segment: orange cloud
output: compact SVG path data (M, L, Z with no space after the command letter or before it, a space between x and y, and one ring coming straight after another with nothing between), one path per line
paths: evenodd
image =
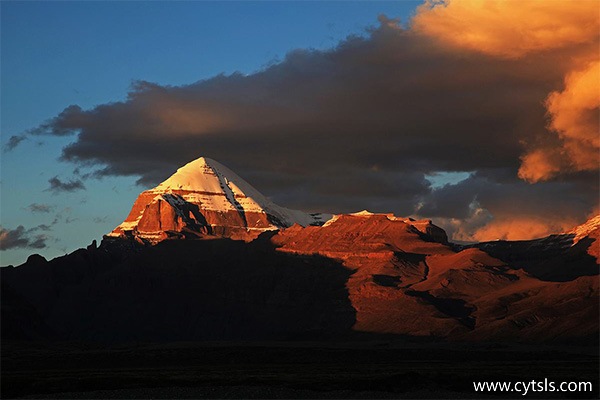
M557 175L561 170L562 157L559 150L552 148L544 148L540 149L535 149L526 154L521 157L522 162L517 175L522 179L527 181L533 183L548 179L553 176Z
M412 22L412 30L433 37L446 46L479 52L495 57L511 59L525 57L530 53L546 51L558 63L567 59L570 63L564 82L564 90L551 92L544 103L551 121L547 129L559 137L550 144L538 144L521 157L522 163L518 174L520 178L532 183L550 179L564 172L597 170L600 166L600 65L598 50L600 34L600 16L597 2L584 0L574 2L538 0L519 1L497 0L431 0L420 6ZM582 46L569 55L570 47ZM559 50L560 54L551 55L552 51Z
M508 211L499 212L497 216L493 215L486 209L476 205L473 209L471 214L467 219L437 218L434 222L446 230L450 236L450 240L461 242L479 242L499 240L528 240L540 238L559 233L566 232L583 222L580 218L568 216L557 217L550 219L545 216L515 215ZM593 213L589 216L598 215Z
M551 93L546 100L546 105L551 121L549 128L557 133L562 142L561 146L557 148L549 148L535 149L522 157L522 164L518 174L521 178L531 182L536 182L549 179L558 174L563 169L575 171L591 171L597 169L600 165L599 155L600 151L600 62L595 61L588 64L587 68L572 72L565 78L565 88L562 92L556 91Z
M473 233L472 238L476 241L490 241L498 239L507 240L524 240L545 237L551 234L565 232L578 225L579 221L568 219L562 219L549 221L548 219L524 218L493 221Z
M531 52L562 48L576 44L595 42L599 32L598 3L592 0L566 1L533 0L521 1L495 0L430 0L419 7L411 25L413 30L436 38L449 45L479 51L490 55L508 58L517 58Z
M435 222L448 231L451 235L451 240L461 242L481 242L499 240L528 240L545 237L550 235L569 231L574 227L580 224L582 221L575 218L565 217L551 220L543 217L519 216L505 215L495 218L486 210L480 208L474 211L473 215L465 220L453 219L436 219Z

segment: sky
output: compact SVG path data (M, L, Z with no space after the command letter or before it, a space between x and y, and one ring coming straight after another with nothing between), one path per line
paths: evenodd
M1 152L0 265L21 264L32 252L55 258L100 239L124 219L138 194L162 181L182 165L203 155L225 164L280 205L306 210L338 213L364 210L431 219L458 241L532 238L566 230L598 213L600 69L599 57L600 7L596 0L564 1L451 0L424 4L419 1L251 2L1 2L0 116Z

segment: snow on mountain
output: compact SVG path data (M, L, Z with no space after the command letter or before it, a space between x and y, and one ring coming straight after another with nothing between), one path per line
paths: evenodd
M569 234L575 234L573 241L573 243L577 243L580 240L590 235L591 233L600 229L600 214L591 218L583 224L576 227L566 233Z
M427 235L432 239L440 243L448 243L447 233L441 228L433 224L431 220L428 219L418 220L408 217L400 217L396 216L392 213L374 213L367 210L361 210L363 211L347 214L350 216L364 218L371 218L381 216L385 217L388 221L400 221L412 227L423 234ZM345 214L335 214L329 219L321 226L327 227L336 223Z
M212 159L201 157L178 169L176 173L154 188L140 194L126 220L107 236L116 237L133 235L151 241L161 240L169 232L212 234L223 236L244 236L244 232L254 234L269 230L274 230L298 224L303 226L314 225L321 225L332 216L327 214L311 214L278 206L228 168Z
M134 204L128 217L107 236L112 237L134 237L144 241L154 243L170 237L189 237L218 236L244 240L251 239L266 231L290 227L296 224L305 227L310 225L327 227L337 222L341 215L321 214L310 214L302 211L289 209L277 205L228 168L213 159L202 157L181 167L169 178L154 188L141 193ZM391 221L401 221L441 243L447 243L446 233L429 220L414 220L410 218L397 217L393 214L375 214L365 210L349 215L362 218L377 218L382 215ZM564 240L564 246L575 245L582 238L597 234L600 224L600 215L568 232L575 235L573 240ZM562 235L554 235L552 241L561 239ZM547 243L545 238L541 243Z

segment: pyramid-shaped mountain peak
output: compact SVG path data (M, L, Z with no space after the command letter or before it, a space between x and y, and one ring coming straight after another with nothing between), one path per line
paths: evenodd
M228 168L214 160L209 158L201 157L187 164L180 168L171 176L152 190L154 192L162 192L173 190L191 191L223 194L229 197L237 195L252 198L255 202L264 203L270 203L263 195L235 173Z
M141 241L154 243L170 237L214 235L240 239L252 239L265 231L283 228L298 224L303 226L312 225L321 225L332 216L321 214L311 214L278 206L239 176L224 165L210 158L200 157L178 169L174 174L154 188L140 194L126 220L110 233L108 237L133 237Z

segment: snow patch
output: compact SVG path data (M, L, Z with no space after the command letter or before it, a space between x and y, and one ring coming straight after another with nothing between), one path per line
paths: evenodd
M582 239L586 237L595 230L600 229L600 215L596 215L598 216L593 217L587 221L585 223L574 228L570 231L566 233L571 234L576 234L573 240L573 244L575 244Z
M357 216L366 216L364 217L375 215L377 214L370 212L366 209L359 212L353 213L350 215Z

